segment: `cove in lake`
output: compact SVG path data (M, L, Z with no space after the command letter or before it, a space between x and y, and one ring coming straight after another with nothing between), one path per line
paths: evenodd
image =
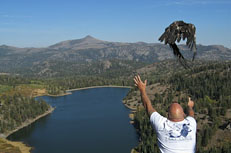
M21 141L33 147L32 153L110 153L130 153L131 149L135 147L138 143L137 135L134 127L129 122L130 120L128 116L130 110L123 105L122 100L125 97L129 90L128 88L112 88L107 87L103 88L97 88L75 91L70 95L59 97L53 97L43 96L42 98L48 102L51 105L56 108L53 113L18 131L8 137L9 140L17 141Z

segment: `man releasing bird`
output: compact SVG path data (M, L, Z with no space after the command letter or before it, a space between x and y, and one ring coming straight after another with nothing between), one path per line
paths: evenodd
M194 60L196 53L196 33L195 35L196 30L195 26L193 24L182 22L184 21L175 21L168 27L166 28L164 33L163 33L159 39L159 41L163 42L163 40L165 44L169 44L169 45L173 50L174 55L178 58L180 62L184 67L188 67L188 66L183 56L180 52L175 42L177 41L179 43L181 39L185 40L187 38L186 44L194 53L192 61L193 60Z

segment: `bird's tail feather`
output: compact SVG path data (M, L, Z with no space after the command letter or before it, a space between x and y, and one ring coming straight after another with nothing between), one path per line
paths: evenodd
M196 54L196 52L194 52L193 56L192 61L194 61Z
M197 53L196 49L197 51L197 48L195 42L192 49L193 53L194 51L192 60L193 62Z
M191 69L186 60L184 59L180 59L182 58L178 59L179 63L186 69Z
M186 69L191 68L189 67L187 62L183 56L180 52L179 49L175 43L173 44L168 44L171 46L169 47L173 49L174 56L176 56L181 65Z
M171 46L169 47L173 49L174 56L176 56L176 57L184 59L183 55L180 53L179 49L175 43L173 44L168 44Z

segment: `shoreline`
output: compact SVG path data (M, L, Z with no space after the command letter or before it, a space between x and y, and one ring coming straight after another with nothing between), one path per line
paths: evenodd
M51 107L51 108L42 114L33 119L26 120L26 121L21 124L23 125L21 125L15 129L11 131L9 131L6 133L1 134L0 136L1 138L5 138L5 139L10 135L27 126L33 123L39 119L46 116L54 111L55 108Z
M25 152L30 153L32 147L28 146L22 142L9 141L7 138L7 137L25 127L26 127L35 122L41 118L46 116L54 111L55 108L51 107L49 107L51 108L42 114L33 119L26 120L26 121L22 123L22 125L11 131L9 131L5 133L0 134L0 138L2 138L6 141L14 146L19 147L20 151L21 150L23 149L23 153ZM44 96L48 96L55 97L64 96L72 94L72 91L76 91L89 89L100 88L133 88L130 86L120 86L110 85L106 85L104 86L94 86L79 88L72 89L66 90L66 93L64 93L57 95L41 94L43 95L35 95L34 97ZM126 106L124 107L126 107L132 111L136 111L135 110L124 103L124 101L121 102Z
M67 92L60 94L56 95L46 94L36 96L34 97L44 96L48 96L55 97L64 96L72 94L73 91L86 90L87 89L102 88L133 88L130 86L122 86L110 85L106 85L104 86L95 86L85 87L79 88L69 89L65 91Z
M68 92L76 91L81 90L91 89L96 88L111 88L109 87L116 88L131 88L131 86L122 86L110 85L106 85L104 86L94 86L79 88L71 89L65 90Z
M0 141L2 146L4 145L8 145L8 148L6 148L7 151L9 147L10 148L13 149L13 148L17 149L17 148L19 149L21 153L32 153L30 152L31 150L33 148L27 145L22 142L18 141L10 141L4 138L0 138Z
M66 93L65 93L58 95L46 95L49 96L55 97L68 95L72 94L72 91L76 91L89 89L100 88L110 88L108 87L117 88L127 88L131 89L133 87L129 86L120 86L110 85L107 85L103 86L94 86L79 88L66 90ZM131 106L128 106L123 99L122 102L126 108L127 108L131 111L130 112L128 116L130 118L130 122L128 123L133 124L134 124L134 114L137 110L138 109ZM137 153L133 147L131 150L131 153ZM135 126L134 128L136 129Z
M126 104L124 100L122 101L125 106L126 107L132 111L135 112L137 111L137 108L135 107L130 106Z
M65 92L67 93L64 93L56 95L46 94L40 96L45 96L56 97L62 96L71 95L73 93L69 92ZM39 97L39 96L35 96L38 97Z
M39 119L53 112L55 108L51 107L50 108L50 109L42 114L33 119L26 120L26 121L21 124L23 125L21 125L15 129L11 131L9 131L5 133L0 133L0 138L5 138L6 140L8 136L27 126L33 123ZM131 86L122 86L110 85L107 85L103 86L93 86L80 88L70 89L65 91L67 92L59 95L41 94L33 96L35 97L44 96L48 96L55 97L64 96L72 94L72 91L84 90L88 89L99 88L111 88L109 87L118 88L131 88ZM130 110L131 108L130 109L125 103L125 106L129 108Z

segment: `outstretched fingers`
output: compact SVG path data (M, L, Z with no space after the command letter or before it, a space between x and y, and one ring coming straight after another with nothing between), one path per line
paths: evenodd
M138 87L140 91L145 91L146 86L147 82L147 80L146 80L143 82L138 74L137 76L135 76L133 80L134 80L135 86L137 86Z
M135 83L139 84L137 83L142 82L139 75L137 76L135 76L134 79Z
M136 87L140 82L141 82L138 76L135 76L133 80L134 80L135 84Z
M138 83L136 77L133 79L135 83L135 85L136 87Z
M137 77L139 82L142 82L140 76L138 75Z

